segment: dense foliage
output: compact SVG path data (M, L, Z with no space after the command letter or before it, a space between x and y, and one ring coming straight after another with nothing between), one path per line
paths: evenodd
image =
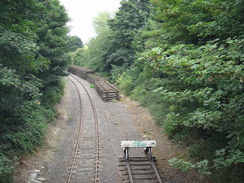
M70 39L67 35L68 29L65 24L69 20L64 8L60 4L58 0L26 0L22 1L6 0L0 1L0 96L0 182L11 182L12 176L13 165L21 154L33 151L35 147L43 144L43 136L46 126L54 117L53 105L59 101L63 91L61 77L65 75L63 70L68 63L65 55L69 49L65 46Z
M93 38L86 49L85 53L89 53L92 49L98 59L94 60L92 55L80 53L84 58L76 63L101 71L109 73L111 80L117 83L118 87L125 93L130 95L149 108L159 124L163 126L166 133L173 138L184 143L188 148L189 154L194 161L188 163L179 157L170 160L170 164L185 170L196 168L200 172L211 176L214 182L242 182L244 173L244 92L244 0L157 0L146 1L132 0L123 0L119 10L114 17L107 21L105 32L99 32L97 37ZM102 42L98 39L103 35Z

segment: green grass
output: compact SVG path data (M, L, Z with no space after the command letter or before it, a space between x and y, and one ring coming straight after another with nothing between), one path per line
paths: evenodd
M95 86L96 85L92 84L91 83L90 88L95 88Z

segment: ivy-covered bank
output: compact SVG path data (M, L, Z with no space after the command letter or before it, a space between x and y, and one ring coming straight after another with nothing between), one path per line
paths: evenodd
M214 182L231 182L235 183L244 181L244 63L244 0L238 0L140 0L122 0L120 8L114 17L105 12L100 14L94 21L94 25L97 35L84 47L71 54L73 63L94 69L107 75L125 93L140 101L142 105L147 106L151 111L158 123L164 127L164 132L183 145L188 149L191 160L187 161L176 157L168 163L183 170L196 169L207 176Z
M75 45L76 38L67 36L68 30L66 24L69 19L63 6L60 5L59 0L25 0L21 1L9 0L1 0L0 5L0 100L0 182L7 183L13 181L13 167L23 153L29 153L35 150L36 147L43 144L43 138L47 124L55 118L55 113L54 106L61 99L64 84L61 79L65 75L64 70L68 62L67 52Z

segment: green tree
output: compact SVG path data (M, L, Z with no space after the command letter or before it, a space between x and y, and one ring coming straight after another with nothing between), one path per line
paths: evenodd
M212 179L215 175L214 182L243 182L244 142L243 90L244 32L244 0L150 0L123 0L115 17L110 20L106 14L102 14L94 20L94 27L98 35L89 42L87 50L76 52L74 57L84 56L90 61L81 63L99 71L105 71L109 73L111 78L121 89L124 93L129 94L149 108L157 122L163 126L166 133L171 137L181 142L185 140L189 154L197 162L193 163L175 159L171 160L171 164L184 170L188 169L197 168L199 172L209 174L212 170Z
M110 37L113 33L111 29L109 28L108 23L108 22L111 18L111 17L110 13L106 12L101 12L93 21L93 26L97 36L91 39L88 44L90 59L89 63L89 67L101 72L102 71L104 71L107 66L106 62L104 58L104 54L108 51L109 47L109 41Z
M32 151L37 146L42 144L45 130L46 124L53 119L54 113L50 109L59 98L62 92L60 85L60 77L64 75L64 69L68 63L65 55L68 50L66 45L69 39L67 35L68 31L66 24L69 19L65 11L64 7L60 5L58 0L27 0L23 1L3 0L0 4L1 15L0 16L0 111L0 182L10 182L11 178L12 164L15 156Z
M111 69L112 65L121 66L125 64L130 65L132 64L135 56L135 51L133 47L132 43L136 34L140 28L144 26L148 18L149 12L149 0L137 1L139 0L130 0L128 1L122 1L119 10L116 14L115 18L110 20L109 25L113 33L109 40L109 48L107 52L104 56L104 58L106 61L107 69Z
M191 139L190 153L198 160L206 162L204 159L208 159L209 165L214 173L214 175L218 175L218 182L235 182L242 181L243 167L243 151L244 145L243 136L244 119L242 106L243 104L243 54L244 49L243 38L243 1L230 1L224 0L216 1L206 0L192 1L170 0L166 1L154 0L154 14L153 19L149 23L155 27L154 31L149 29L142 32L148 39L145 47L149 49L141 54L141 58L136 62L136 67L141 69L141 73L138 76L139 84L133 88L132 94L138 99L152 108L155 118L164 126L166 133L172 137ZM228 172L229 178L223 175Z
M158 123L163 125L166 133L171 137L182 140L186 139L190 155L198 162L194 165L181 160L174 162L176 166L186 168L198 167L200 172L209 174L208 167L216 177L216 182L243 182L244 138L243 130L244 126L243 105L243 74L244 48L243 44L244 28L243 15L244 1L215 0L153 0L150 18L142 28L137 30L133 37L132 46L133 52L140 56L138 60L133 59L133 65L112 69L114 79L124 92L132 95L135 99L140 100L142 105L146 105L151 111ZM140 47L143 42L146 46Z
M50 94L55 93L60 82L60 77L65 76L64 70L69 62L69 58L68 54L66 54L69 50L70 39L67 35L69 30L66 26L66 24L69 20L68 16L63 6L59 4L59 0L42 0L43 7L41 8L42 12L39 16L40 20L36 23L39 28L38 28L36 33L38 37L38 43L39 47L38 54L50 60L50 64L48 69L38 74L38 78L40 78L42 82L43 86L42 88L42 92L46 93L42 99L46 101L45 103L53 103L56 99L51 97Z
M87 45L82 49L78 49L76 52L72 53L73 63L79 65L87 67L100 72L104 71L107 66L104 58L104 54L109 50L110 37L113 33L109 27L108 22L111 18L111 17L110 13L106 12L101 12L93 21L93 26L95 31L97 35L91 39Z
M82 47L84 48L79 48L74 52L71 53L71 58L73 66L74 65L76 65L88 68L90 67L90 59L89 50L87 46Z
M206 41L216 39L226 39L230 37L238 36L243 35L243 28L244 4L243 0L230 1L226 0L212 1L214 0L191 0L187 1L181 0L153 0L156 13L156 19L161 23L163 30L164 38L170 43L189 43L198 44L199 42L204 44Z
M78 49L83 47L83 43L79 37L75 36L71 36L70 38L69 36L69 44L66 46L69 47L71 52L73 52L77 50Z

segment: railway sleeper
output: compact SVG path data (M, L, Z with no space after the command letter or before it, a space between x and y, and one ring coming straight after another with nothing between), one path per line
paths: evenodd
M136 180L152 180L153 178L153 180L157 179L156 174L131 174L133 175L133 179ZM130 178L128 176L124 176L125 180L126 179Z
M143 166L151 166L151 164L148 160L148 162L130 162L130 166L134 167ZM120 166L126 166L127 163L125 161L123 164L122 162ZM157 165L156 163L155 165Z
M112 98L117 97L117 95L110 95L106 93L104 93L98 92L98 93L101 97Z
M137 168L131 168L132 174L155 174L155 171L151 168L153 167L149 167L149 166L147 167L140 168L136 167ZM126 167L121 168L119 169L121 174L122 175L128 175L128 173ZM158 172L160 175L164 175L163 174L162 170L158 170Z
M146 165L148 166L138 166L132 168L135 170L152 170L152 169L151 165ZM127 168L123 165L124 166L119 166L119 169L122 171L127 171Z
M115 96L109 96L106 98L111 99L118 99L120 97L117 95Z
M116 95L119 93L117 91L111 90L113 91L102 90L98 88L96 88L97 92L102 93L100 94L111 95Z
M137 170L133 170L132 168L132 175L150 175L155 174L153 170L151 169ZM125 169L125 171L121 171L121 175L128 175L128 173Z
M138 162L144 161L148 161L148 157L144 156L145 157L130 157L130 161L133 162L140 161ZM124 157L119 157L119 162L125 162L125 161ZM157 161L155 156L152 157L154 162L156 162Z
M154 170L153 170L151 165L133 166L133 165L131 166L132 172L146 172L144 171L150 172L154 172ZM126 166L122 165L119 165L119 170L122 172L127 171L127 170ZM160 170L157 171L161 174L162 174L162 171ZM156 164L156 168L158 169L158 167Z
M157 180L134 180L134 183L159 183L159 181ZM130 181L128 180L123 180L124 183L130 183Z

